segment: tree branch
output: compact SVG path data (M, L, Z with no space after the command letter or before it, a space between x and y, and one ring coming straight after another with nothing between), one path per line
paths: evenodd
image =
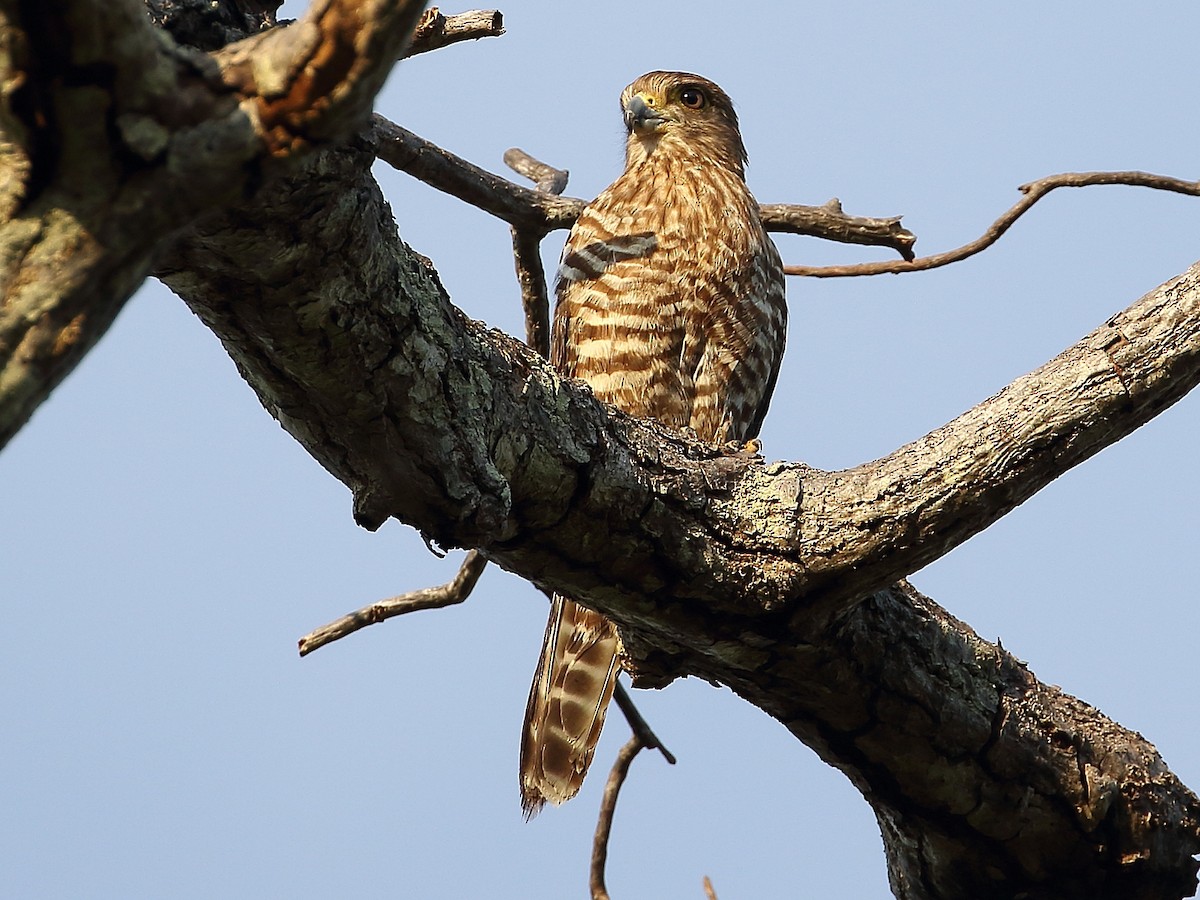
M518 148L511 148L503 154L503 161L515 172L533 181L539 191L559 195L565 190L569 179L569 172L558 169L535 158Z
M379 159L435 188L458 198L514 226L522 226L534 232L570 228L585 205L582 200L560 197L523 187L472 164L376 114L372 120L372 137Z
M558 229L569 229L586 204L580 199L558 197L545 191L525 188L472 164L380 116L373 119L373 138L377 142L379 158L396 168L439 190L456 197L513 225L544 233ZM899 225L899 218L873 219L846 216L835 199L819 207L796 205L770 204L759 207L768 230L808 235L844 242L888 246L907 258L911 258L916 237ZM505 154L506 162L511 158L532 171L554 174L559 171L514 147Z
M488 561L477 551L469 551L454 579L440 586L416 590L376 602L355 612L343 616L309 633L299 640L299 656L304 656L326 645L349 635L365 627L398 616L421 610L441 608L462 603L469 597Z
M209 57L163 44L140 5L127 0L66 0L60 4L19 4L4 23L16 52L4 59L0 83L26 86L0 96L0 123L8 140L0 151L0 385L0 448L105 332L149 268L161 239L206 213L243 199L268 176L280 172L296 152L349 135L361 122L424 4L383 0L318 0L295 28L269 30ZM59 39L73 29L74 41Z
M760 210L764 223L769 231L810 236L846 243L887 247L893 249L905 260L913 260L916 236L901 225L901 217L871 218L846 216L839 201L835 198L818 207L789 204L762 204Z
M609 840L619 794L633 760L644 746L639 736L635 734L620 749L605 786L594 838L590 870L589 887L593 900L609 900L605 879Z
M486 37L498 37L504 33L502 13L498 10L475 10L449 16L444 16L436 6L426 10L414 31L411 41L403 55L409 57L468 40L475 40Z
M910 255L902 262L893 261L817 267L793 265L784 267L787 274L814 277L839 277L897 273L926 270L948 265L976 254L995 243L1011 226L1021 216L1043 197L1059 187L1084 187L1098 185L1123 185L1144 187L1200 197L1200 182L1135 171L1066 173L1045 177L1018 187L1025 196L1002 215L977 239L951 251L915 259Z

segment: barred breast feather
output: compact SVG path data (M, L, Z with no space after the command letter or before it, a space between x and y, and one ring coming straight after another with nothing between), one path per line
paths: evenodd
M744 151L730 102L715 84L686 73L649 73L627 88L622 100L627 115L661 102L665 116L677 99L679 120L646 135L631 126L625 172L583 211L570 234L558 269L551 360L562 375L585 380L598 398L633 416L649 418L715 443L743 442L757 435L770 400L783 351L786 320L783 271L778 252L762 226L757 203L743 180ZM592 757L618 670L619 636L612 622L561 597L555 597L528 709L522 748L521 779L523 806L530 816L547 800L558 804L576 794ZM690 109L687 90L701 91L713 110Z

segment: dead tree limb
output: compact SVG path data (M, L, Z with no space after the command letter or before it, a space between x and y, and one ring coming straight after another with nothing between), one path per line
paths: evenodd
M431 7L424 12L414 31L411 41L405 50L403 56L410 57L468 40L476 40L486 37L498 37L504 33L502 13L498 10L475 10L448 16L442 14L437 7Z
M1055 189L1063 187L1086 187L1100 185L1121 185L1142 187L1200 197L1200 181L1189 181L1167 176L1135 171L1114 171L1109 172L1067 173L1047 176L1019 187L1024 197L1003 214L978 238L956 249L921 258L906 257L906 261L892 261L816 267L794 265L785 267L786 274L813 277L843 277L901 273L932 269L960 261L978 253L995 243L1019 218L1041 199Z
M569 174L566 170L558 169L535 158L518 148L509 148L502 157L504 161L512 170L533 182L539 191L560 196L568 184Z
M605 877L609 840L619 793L635 757L644 747L639 735L634 734L619 751L611 770L604 790L594 838L590 870L589 887L593 900L608 900L609 896L606 886Z
M486 559L475 550L468 552L454 579L440 586L416 590L377 602L340 618L310 633L299 640L299 655L304 656L326 645L349 635L367 626L416 611L441 608L462 603L469 597L486 565Z

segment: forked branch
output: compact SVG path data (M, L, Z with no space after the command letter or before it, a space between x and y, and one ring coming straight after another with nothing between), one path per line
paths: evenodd
M376 114L372 121L370 133L378 158L435 188L458 198L513 225L518 225L544 232L570 228L584 207L584 201L521 186L472 164ZM898 218L865 218L845 216L835 200L820 207L774 204L761 207L764 223L769 231L804 234L841 242L878 245L892 248L906 258L910 258L916 237L901 227ZM558 171L518 150L510 150L505 157L518 153L520 158L552 172Z

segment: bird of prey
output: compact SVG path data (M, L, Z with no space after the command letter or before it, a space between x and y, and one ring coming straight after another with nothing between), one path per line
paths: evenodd
M786 318L784 275L779 254L761 222L758 205L745 184L746 154L731 100L719 86L695 74L658 71L643 75L623 90L620 101L627 133L625 171L582 212L569 235L558 271L550 360L562 376L586 380L597 398L633 416L648 418L714 443L745 442L757 436L774 387L784 349ZM556 594L527 708L520 763L522 807L529 818L547 802L558 805L577 794L593 755L620 666L621 640L614 624L601 615Z

